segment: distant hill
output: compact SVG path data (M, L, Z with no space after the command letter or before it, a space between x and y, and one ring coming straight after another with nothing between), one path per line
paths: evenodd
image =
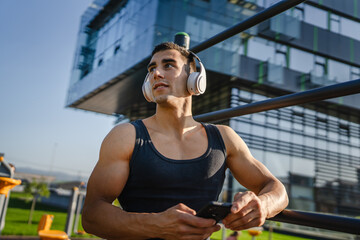
M87 182L89 176L86 176L86 177L62 172L56 171L49 172L49 171L32 168L24 167L17 167L16 170L16 172L21 173L26 173L42 175L47 176L54 176L55 178L55 182L70 181L82 181Z

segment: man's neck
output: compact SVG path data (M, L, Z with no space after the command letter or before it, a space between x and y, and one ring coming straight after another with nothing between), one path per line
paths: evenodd
M176 105L157 105L156 114L152 118L157 128L162 129L160 130L166 132L169 134L173 134L181 138L186 132L190 131L200 124L194 120L192 115L191 102L191 98L190 101L186 101L182 104Z

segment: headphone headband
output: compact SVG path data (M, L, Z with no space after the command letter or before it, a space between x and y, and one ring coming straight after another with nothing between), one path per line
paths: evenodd
M199 62L201 62L200 58L193 52L189 50L188 51L190 54L191 55L196 58Z

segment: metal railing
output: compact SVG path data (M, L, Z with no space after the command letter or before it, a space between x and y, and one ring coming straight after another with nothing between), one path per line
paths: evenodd
M203 114L194 117L197 121L201 121L212 122L227 119L233 117L275 109L291 106L302 104L334 98L353 94L360 93L360 79L332 85L295 93L253 103L236 107L225 109Z
M212 122L253 113L302 104L343 96L360 93L360 79L333 85L287 95L232 108L217 111L199 115L194 117L198 121L203 121ZM360 219L317 213L289 210L284 210L276 216L270 219L276 221L337 231L352 234L360 234ZM284 0L262 11L234 26L191 48L191 51L197 53L206 49L254 26L263 21L268 19L305 1L306 0Z
M192 52L197 53L206 49L229 38L254 26L260 23L297 5L307 0L283 0L262 11L231 27L201 43L190 49Z
M328 214L324 214L309 212L290 210L284 210L274 217L267 220L270 220L300 225L336 231L353 234L360 234L360 219L353 218L341 216L332 215Z

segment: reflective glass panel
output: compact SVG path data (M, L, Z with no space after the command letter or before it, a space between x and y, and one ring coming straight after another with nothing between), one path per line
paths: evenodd
M253 38L249 39L248 44L248 56L252 58L264 61L271 61L274 57L275 52L275 48L273 44L271 44L267 41L263 39L254 37L256 38Z
M312 25L318 26L318 27L322 28L327 29L327 22L328 18L327 16L327 12L324 11L318 8L305 4L304 9L304 21Z
M328 75L330 79L334 79L338 82L344 82L349 80L350 74L350 66L346 64L331 60L329 60L328 63Z
M349 37L355 39L360 39L360 23L343 17L342 16L340 20L341 30L341 34Z
M310 72L313 68L313 54L308 53L294 48L291 48L290 51L290 66L289 66L291 69L305 73L306 73Z
M291 162L292 167L291 170L294 174L295 173L307 176L315 176L315 163L313 160L297 157L292 157Z

